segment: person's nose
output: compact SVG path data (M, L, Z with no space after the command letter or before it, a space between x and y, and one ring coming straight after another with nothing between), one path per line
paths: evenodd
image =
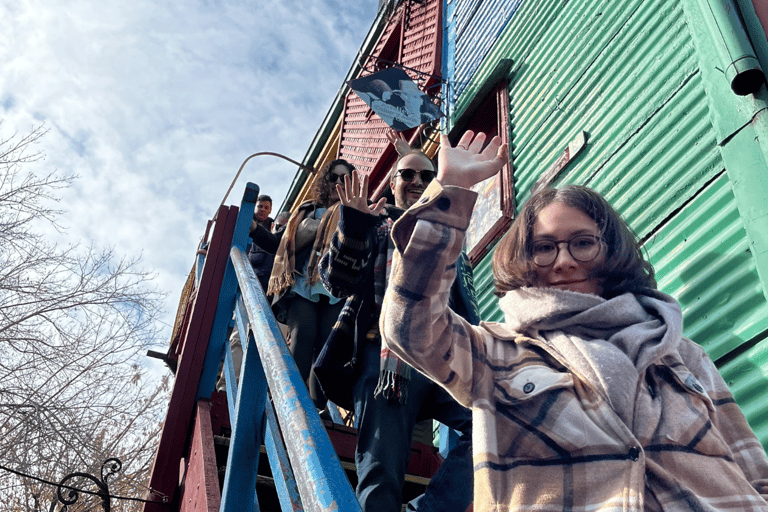
M418 171L414 176L412 183L416 186L421 186L423 187L425 185L421 178L421 175Z
M553 269L558 270L558 269L562 270L575 268L578 264L571 254L568 248L568 242L558 242L558 253L555 261L553 265Z

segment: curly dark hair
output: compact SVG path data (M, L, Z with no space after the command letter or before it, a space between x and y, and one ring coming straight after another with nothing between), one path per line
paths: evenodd
M607 248L605 263L594 271L594 276L601 280L604 298L611 298L627 292L635 293L647 288L656 289L656 284L653 267L646 259L638 243L637 238L622 218L602 196L591 188L575 185L569 185L558 189L548 188L535 193L526 203L495 251L492 259L495 282L496 295L503 296L506 292L523 287L536 286L536 272L531 257L531 242L537 215L547 206L556 202L581 211L595 221Z
M343 159L336 159L329 162L321 168L315 181L312 192L313 197L319 207L331 207L331 192L335 184L330 182L328 178L332 171L337 165L341 165L345 167L349 170L350 175L355 171L355 167L347 161Z

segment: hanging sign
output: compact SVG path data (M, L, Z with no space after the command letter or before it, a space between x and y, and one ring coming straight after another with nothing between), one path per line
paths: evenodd
M370 75L347 82L351 89L388 125L397 131L404 131L433 121L444 116L438 106L434 104L430 97L420 90L417 84L400 68L391 67Z

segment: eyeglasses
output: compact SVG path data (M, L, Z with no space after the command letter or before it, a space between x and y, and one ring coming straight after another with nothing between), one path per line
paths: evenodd
M559 254L560 244L567 244L568 251L574 260L583 263L593 261L600 254L601 238L593 235L579 235L567 240L541 240L533 243L531 249L533 262L538 266L545 267L553 264L556 260Z
M338 181L343 182L344 177L349 175L345 173L341 174L331 173L326 176L327 181L331 183L335 183Z
M423 170L417 171L413 169L401 169L396 172L395 176L399 175L404 181L408 182L412 181L417 173L419 173L422 182L426 184L430 183L436 176L436 172L432 170Z

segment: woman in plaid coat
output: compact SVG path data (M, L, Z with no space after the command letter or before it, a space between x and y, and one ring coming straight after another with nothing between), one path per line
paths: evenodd
M526 204L493 256L496 290L506 321L472 326L447 309L447 295L476 196L469 187L495 174L505 162L507 150L496 137L486 145L485 135L467 132L454 149L443 136L438 177L392 228L396 254L381 316L381 335L392 351L448 390L461 403L473 409L475 511L747 511L768 510L768 458L710 359L700 347L682 336L682 315L677 301L656 289L653 270L625 222L597 192L577 185L537 192Z

